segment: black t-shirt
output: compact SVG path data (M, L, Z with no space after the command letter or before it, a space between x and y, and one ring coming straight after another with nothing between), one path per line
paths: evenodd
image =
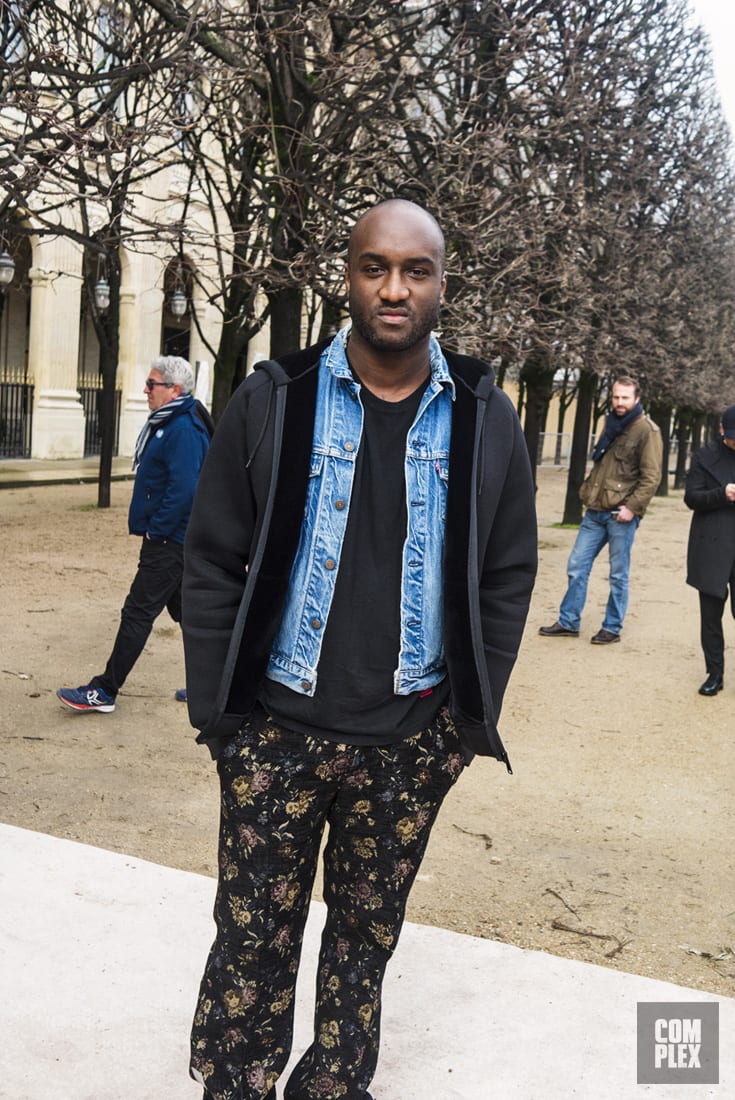
M317 671L317 688L313 698L266 679L259 701L277 723L300 732L350 744L393 743L430 725L449 693L446 679L431 691L394 695L393 675L398 663L400 644L400 610L403 548L407 531L405 457L407 437L428 381L406 398L396 402L382 401L362 385L361 394L364 410L363 432L356 463L348 518L332 604L327 621Z

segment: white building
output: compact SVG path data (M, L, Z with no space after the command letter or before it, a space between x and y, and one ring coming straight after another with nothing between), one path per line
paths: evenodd
M13 241L13 277L0 296L0 456L7 458L71 459L98 452L97 396L102 384L98 368L98 344L87 306L83 275L84 253L81 247L67 238L36 237L32 234ZM148 411L143 386L152 358L167 352L185 355L194 366L211 360L211 355L192 321L192 303L209 346L217 346L220 318L214 311L212 316L196 284L191 284L192 298L180 319L171 312L171 272L178 269L178 261L164 247L156 253L124 255L120 313L120 351L117 376L118 403L117 450L122 455L132 454L135 439Z

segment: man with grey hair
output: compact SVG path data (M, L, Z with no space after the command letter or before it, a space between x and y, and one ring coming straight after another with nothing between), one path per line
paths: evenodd
M194 377L190 364L179 356L164 356L153 360L144 388L150 412L136 442L133 464L136 476L129 512L128 525L130 534L142 537L138 568L121 613L120 626L104 672L78 688L61 688L56 692L63 704L76 711L109 713L115 709L117 695L144 648L156 618L166 608L174 621L181 622L181 581L183 569L183 544L199 474L206 454L213 425L206 410L193 398Z

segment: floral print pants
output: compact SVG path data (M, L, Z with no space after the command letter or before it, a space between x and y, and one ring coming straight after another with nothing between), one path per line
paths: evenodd
M368 1087L377 1065L383 975L402 926L407 899L443 798L464 768L461 748L448 711L444 708L430 727L395 745L361 747L335 743L284 730L269 720L260 732L243 728L217 761L221 784L220 869L214 916L218 931L206 965L192 1032L191 1073L213 1100L276 1100L275 1083L289 1060L292 1038L295 987L302 939L324 826L330 826L324 857L324 896L327 912L318 965L314 1040L290 1076L284 1100L370 1100Z

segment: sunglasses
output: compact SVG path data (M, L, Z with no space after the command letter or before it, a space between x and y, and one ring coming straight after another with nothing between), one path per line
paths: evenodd
M163 386L167 388L171 388L174 384L163 382L159 382L148 378L144 385L144 389L151 391L155 387L159 386Z

